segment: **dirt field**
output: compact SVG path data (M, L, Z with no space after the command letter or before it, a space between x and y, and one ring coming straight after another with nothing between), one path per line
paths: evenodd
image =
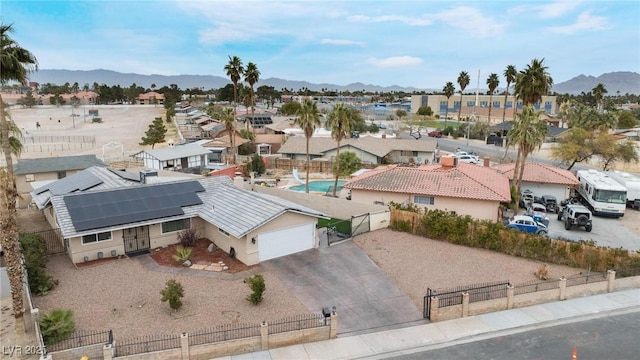
M126 158L131 154L150 147L145 147L138 145L148 127L155 117L164 117L164 108L160 106L135 105L89 106L74 108L73 113L78 116L72 116L72 110L70 106L57 107L53 106L40 106L36 108L28 109L11 108L10 114L13 121L21 128L25 140L23 144L25 149L20 158L31 158L78 155L83 154L95 154L101 159L103 155L103 145L113 142L122 143L123 149L107 150L104 155L108 158L122 157L122 150ZM88 139L95 138L95 142L71 143L57 139L41 139L45 136L51 137L70 136L84 136ZM102 123L93 123L90 116L85 116L91 109L98 110ZM167 139L172 138L178 142L174 125L166 124L168 130ZM35 127L38 122L41 128ZM156 147L163 146L159 143Z

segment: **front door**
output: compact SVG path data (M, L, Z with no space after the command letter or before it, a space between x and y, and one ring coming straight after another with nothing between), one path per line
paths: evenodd
M129 228L123 230L123 237L124 241L125 253L131 253L149 249L150 247L149 226L138 226L140 227Z

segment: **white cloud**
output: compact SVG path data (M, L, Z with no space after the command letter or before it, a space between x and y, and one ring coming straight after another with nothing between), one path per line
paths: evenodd
M563 16L575 10L582 2L577 0L563 0L550 3L535 5L521 5L508 9L507 13L511 16L519 15L525 13L531 14L536 16L539 18L555 18Z
M353 45L364 47L364 43L356 41L343 39L329 39L325 38L320 41L321 44L332 45L348 46Z
M459 29L473 36L482 37L495 36L502 33L504 30L505 26L484 15L477 9L465 6L459 6L436 14L434 17L446 23L456 29Z
M348 17L347 16L347 20L352 22L369 23L395 22L399 22L411 26L427 26L433 22L425 16L421 17L412 17L396 15L388 15L378 16L372 17L364 15L353 15Z
M593 15L589 12L582 12L578 17L575 23L571 24L572 25L560 26L548 27L547 30L554 33L567 34L573 34L582 31L597 30L601 30L606 28L607 22L605 17Z
M420 64L424 61L421 58L409 56L395 56L397 57L377 58L374 57L367 59L367 62L375 66L382 67L394 67L411 66Z

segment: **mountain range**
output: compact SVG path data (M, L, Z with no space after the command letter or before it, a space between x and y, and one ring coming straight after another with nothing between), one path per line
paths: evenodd
M129 87L134 83L139 86L150 88L153 83L159 88L173 84L184 90L191 88L215 89L222 88L231 82L228 78L211 75L183 75L169 76L153 74L149 75L130 73L123 73L103 69L83 71L79 70L68 70L46 69L30 74L30 80L42 84L49 83L57 85L78 83L82 87L85 83L91 86L95 83L111 86L118 85L122 87ZM609 95L624 94L640 94L640 74L635 72L621 72L606 73L597 77L584 75L580 75L562 83L554 84L552 92L573 94L588 93L599 83L603 83ZM389 86L382 86L357 82L346 85L340 85L324 83L317 84L304 81L288 80L273 77L260 80L257 86L273 86L277 91L284 88L297 90L307 88L313 91L319 91L325 89L340 91L352 91L385 92L398 91L411 92L424 90L428 92L441 91L441 89L421 89L413 87ZM487 89L479 89L483 94Z

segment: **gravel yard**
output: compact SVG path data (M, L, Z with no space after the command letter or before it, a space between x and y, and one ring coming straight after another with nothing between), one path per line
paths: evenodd
M243 281L243 275L236 280L222 280L204 276L204 271L200 275L174 275L145 268L137 258L126 258L76 269L71 263L67 255L50 255L46 272L59 281L59 285L46 296L33 298L37 306L44 313L57 308L73 308L76 330L99 330L112 329L115 340L154 334L177 334L221 325L241 323L258 323L263 320L274 320L293 315L310 313L308 309L274 276L264 272L266 287L263 303L255 307L244 299L251 291ZM174 278L183 284L185 294L182 308L176 312L170 309L168 304L160 301L160 292L169 278Z
M508 280L515 284L537 279L534 275L539 262L522 258L514 257L482 249L476 249L429 239L406 233L383 229L357 236L354 240L397 286L403 292L421 309L423 305L423 298L428 288L441 290L447 288L503 280ZM549 264L549 278L553 279L578 273L580 269L557 265Z

